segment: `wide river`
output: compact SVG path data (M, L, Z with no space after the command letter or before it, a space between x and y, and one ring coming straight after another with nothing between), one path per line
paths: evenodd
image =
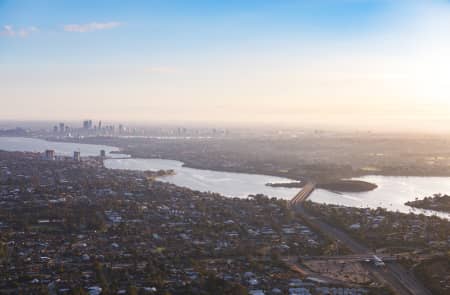
M88 144L61 142L53 142L35 138L15 137L0 137L0 150L9 151L34 152L39 152L43 153L45 150L50 149L55 151L56 155L65 156L72 156L75 151L79 151L82 157L91 156L99 156L101 150L105 150L108 157L117 158L130 157L127 155L110 152L119 152L118 148L109 146Z
M183 167L183 162L161 159L141 159L133 158L123 159L124 155L118 154L110 154L111 150L118 152L118 148L106 146L74 143L61 143L29 138L0 137L0 150L42 152L46 149L54 149L57 154L70 155L76 150L80 151L82 156L97 156L103 148L111 158L104 161L105 167L112 169L147 170L174 169L175 175L162 177L160 180L197 190L215 192L231 197L246 197L250 194L264 194L274 198L291 199L299 190L295 188L277 188L266 186L267 183L288 182L293 181L285 178L263 175L215 171ZM356 193L345 193L341 194L324 190L318 189L313 192L310 199L316 202L357 207L368 207L373 208L382 207L393 211L423 213L428 215L435 214L444 218L450 219L450 214L426 210L420 210L404 205L405 202L437 193L450 193L450 177L402 177L380 176L366 176L359 179L378 184L378 188L370 192Z
M272 187L266 185L267 183L288 182L292 182L293 180L279 177L263 175L215 171L183 167L183 163L175 160L155 159L140 159L133 158L129 159L109 159L104 162L105 167L112 169L144 170L167 170L171 169L175 171L175 175L166 176L159 179L165 181L181 186L190 188L194 190L216 192L226 196L244 198L251 194L263 194L274 197L289 199L293 197L300 189Z

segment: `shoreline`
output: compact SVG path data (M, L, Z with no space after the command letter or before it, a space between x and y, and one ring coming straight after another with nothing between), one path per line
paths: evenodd
M435 194L435 195L412 201L405 202L405 205L409 206L418 210L431 210L448 214L450 214L450 196L446 194L442 195L443 194Z
M339 192L330 188L328 188L327 191L334 193L339 193ZM438 215L442 214L442 212L440 212L433 210L427 210L433 212L430 212L430 216L434 211L434 213L438 213ZM190 167L190 165L184 164L180 161L176 160L175 161L181 162L179 163L185 167ZM251 175L254 175L258 173L254 173L236 172L238 173L243 173ZM151 158L126 158L129 159L153 159ZM212 170L210 171L215 171L224 172L223 170ZM276 177L278 176L268 175L270 174L265 174L265 176L271 176ZM430 176L425 176L427 177L422 177L425 178L433 178ZM290 181L285 179L285 180L283 181L288 182ZM166 177L169 177L171 175L166 175ZM298 187L298 183L294 185ZM116 160L113 158L109 160ZM448 218L449 217L445 216L444 218ZM278 184L279 187L282 184ZM443 214L447 215L447 213L445 213ZM232 171L230 172L237 173ZM417 213L417 214L421 214L422 212L421 213ZM397 177L401 177L403 176L399 176ZM295 180L291 180L294 181L295 183ZM48 141L51 142L53 141ZM163 158L158 158L161 159ZM167 160L169 159L164 159Z
M257 171L253 169L249 169L237 167L228 167L209 165L195 164L188 160L180 158L148 157L136 155L135 153L127 151L125 148L112 145L96 140L96 138L89 138L88 143L83 139L61 139L45 137L27 136L4 136L7 137L15 137L32 138L44 140L51 142L62 142L84 144L105 145L119 150L110 152L116 154L126 154L131 158L175 160L183 163L183 167L221 172L227 172L262 175L285 178L293 180L293 182L298 181L304 181L309 178L313 178L312 176L304 175L295 175L289 172L265 171ZM363 177L368 176L406 177L450 177L450 174L444 173L434 173L426 175L420 170L409 171L409 173L398 173L398 171L392 171L392 172L380 170L374 171L368 171L360 169L354 171L350 175L340 176L346 179ZM317 183L324 183L329 181L317 179ZM328 178L328 176L323 178Z
M379 187L377 184L365 181L359 180L346 180L342 179L336 181L319 183L315 186L318 188L337 193L351 193L366 192L374 190ZM272 187L297 188L301 188L304 186L304 182L292 182L288 183L268 183L265 185Z
M219 172L226 172L259 175L277 177L290 179L294 182L301 182L310 177L304 175L300 177L294 177L288 173L282 172L279 173L271 171L258 171L243 169L235 167L230 168L228 167L223 167L203 165L198 165L182 160L184 159L157 157L147 157L137 156L133 153L129 153L126 149L116 146L106 144L99 142L85 142L82 140L61 140L53 138L48 138L32 136L0 136L1 137L8 137L25 138L41 140L58 143L62 142L67 143L93 145L101 145L116 149L118 149L110 152L112 154L122 154L129 157L113 158L107 158L110 159L154 159L169 160L181 162L183 167L197 169L214 171ZM410 173L406 174L390 173L383 173L383 171L368 171L358 170L357 173L353 173L350 177L346 177L347 181L350 178L358 178L368 176L404 177L450 177L450 174L442 174L438 173L430 175L423 175L423 173ZM319 180L318 183L328 183ZM301 186L297 187L301 189Z

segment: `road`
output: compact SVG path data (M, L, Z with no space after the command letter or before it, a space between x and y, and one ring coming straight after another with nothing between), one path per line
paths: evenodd
M346 246L355 254L363 255L365 256L374 254L371 250L364 245L351 238L347 233L323 221L307 212L303 207L302 204L315 188L315 186L312 182L310 186L306 185L299 194L298 194L291 200L290 205L312 228L322 233L326 236L333 240L337 240ZM390 262L384 267L378 267L367 265L367 266L378 281L390 287L397 295L431 295L431 293L410 273L402 266L396 262Z
M301 257L303 261L304 260L336 260L350 262L361 262L372 261L374 253L370 253L372 254L355 254L347 255L325 256L311 256ZM385 262L398 260L397 259L397 257L390 255L377 254L377 256Z
M304 185L301 191L289 201L289 206L295 206L300 204L304 202L310 195L314 190L315 188L315 183L311 182L309 182L305 185Z

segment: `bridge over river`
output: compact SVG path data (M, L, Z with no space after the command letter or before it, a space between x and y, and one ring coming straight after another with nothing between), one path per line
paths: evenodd
M298 193L289 201L289 205L290 207L294 207L299 205L302 203L309 197L316 187L316 184L313 182L309 182L303 186L302 190Z

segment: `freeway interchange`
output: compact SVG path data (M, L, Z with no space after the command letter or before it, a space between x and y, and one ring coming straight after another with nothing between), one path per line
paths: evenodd
M320 232L332 240L337 240L348 248L354 254L349 256L336 258L349 261L365 261L372 260L375 256L379 259L372 250L355 240L342 230L327 223L315 216L305 210L303 203L311 194L315 188L315 183L309 181L303 188L289 203L289 207L302 217L312 228ZM383 262L387 262L384 268L369 264L363 264L379 282L389 287L395 294L402 295L431 295L431 293L415 278L413 274L408 271L401 265L395 261L395 257L387 256L379 256Z

